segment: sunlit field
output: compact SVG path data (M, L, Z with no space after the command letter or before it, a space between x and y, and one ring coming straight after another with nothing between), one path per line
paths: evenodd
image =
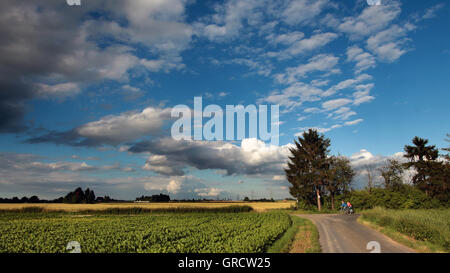
M0 252L41 253L67 252L66 248L69 242L77 242L84 253L118 252L127 253L141 252L150 253L161 253L174 252L178 253L221 252L241 252L250 253L266 251L291 225L291 219L288 214L281 212L268 212L266 213L198 213L153 215L147 214L125 215L76 215L61 213L6 213L0 214Z
M190 203L186 202L154 203L114 203L92 204L65 204L61 203L53 204L0 204L0 210L14 210L32 207L40 207L47 211L58 211L62 210L72 212L87 210L103 210L115 208L132 208L136 207L153 209L174 208L200 208L204 207L211 208L227 207L232 206L250 206L256 211L263 211L275 209L288 209L296 203L293 201L282 201L278 202L206 202Z

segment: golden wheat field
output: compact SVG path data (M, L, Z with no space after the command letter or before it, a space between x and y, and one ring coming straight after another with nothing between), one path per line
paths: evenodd
M20 209L28 207L41 207L48 211L61 210L74 212L78 211L95 209L96 210L101 210L115 208L129 208L136 207L151 208L158 209L156 208L197 207L199 208L204 207L213 208L233 206L241 206L245 205L250 206L256 211L264 211L274 209L288 209L294 205L295 201L281 201L279 202L207 202L191 203L185 202L157 203L114 203L92 204L65 204L61 203L55 204L0 204L0 210L9 210Z

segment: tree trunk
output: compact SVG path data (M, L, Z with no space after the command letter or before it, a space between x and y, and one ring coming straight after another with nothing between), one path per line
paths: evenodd
M319 189L316 189L317 202L318 210L321 211L321 206L320 193Z
M335 207L334 204L334 193L331 193L331 208L334 212Z

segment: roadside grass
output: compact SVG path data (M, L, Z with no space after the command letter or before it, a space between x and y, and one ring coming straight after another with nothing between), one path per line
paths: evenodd
M319 235L318 231L316 227L310 220L301 218L304 222L304 224L299 226L298 232L295 236L290 248L289 253L320 253L321 251L319 240Z
M394 240L420 252L450 252L450 209L407 210L391 210L378 207L370 210L363 211L359 220L360 222L378 230Z
M376 224L362 219L363 218L358 218L358 222L380 232L384 234L395 241L403 245L415 250L420 253L439 253L446 252L442 248L434 244L427 242L423 241L419 241L405 235L389 227L383 227Z
M310 220L291 215L292 225L286 231L267 251L269 253L320 253L321 251L319 241L319 234L316 227Z

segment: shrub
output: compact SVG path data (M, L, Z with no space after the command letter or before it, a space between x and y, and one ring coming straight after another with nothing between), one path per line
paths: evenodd
M423 192L411 186L405 186L399 191L394 191L387 189L382 189L378 188L372 189L371 194L366 190L357 190L351 192L345 196L337 197L340 199L349 200L355 208L362 209L371 209L375 207L381 207L389 209L428 209L448 206L436 199L427 197Z

